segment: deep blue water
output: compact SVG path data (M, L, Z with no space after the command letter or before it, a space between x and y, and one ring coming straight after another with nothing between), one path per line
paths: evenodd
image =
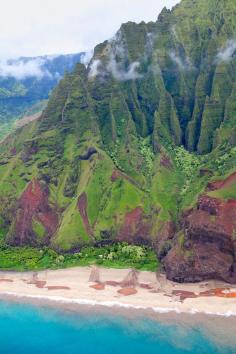
M50 308L39 308L29 305L22 305L0 301L0 354L7 354L96 354L150 354L154 353L169 354L185 353L204 354L218 353L227 354L236 352L229 344L218 344L208 337L200 327L191 327L164 323L148 318L126 318L121 315L104 314L91 312L85 313L74 313L64 312Z

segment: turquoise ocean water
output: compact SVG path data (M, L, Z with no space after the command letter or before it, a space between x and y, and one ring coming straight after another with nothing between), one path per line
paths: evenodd
M155 353L166 354L188 353L199 354L215 354L220 353L225 354L236 353L236 348L233 348L228 342L220 345L213 338L209 338L201 327L197 326L184 326L168 323L159 322L147 317L125 317L119 314L105 313L84 312L79 313L65 312L51 308L42 308L31 305L19 304L2 301L0 303L0 354L119 354L150 354Z

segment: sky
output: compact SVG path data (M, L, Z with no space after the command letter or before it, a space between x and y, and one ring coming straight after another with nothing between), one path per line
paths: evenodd
M0 20L0 60L22 56L31 56L74 53L92 50L95 45L103 41L112 37L119 28L122 23L129 21L141 22L142 20L147 21L155 21L163 6L170 8L176 4L179 0L6 0L0 0L1 5Z

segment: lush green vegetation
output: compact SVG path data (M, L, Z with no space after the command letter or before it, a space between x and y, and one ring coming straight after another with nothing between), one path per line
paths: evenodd
M15 270L19 271L28 270L55 269L79 266L87 266L95 264L105 267L118 268L134 268L142 270L156 271L159 265L155 254L150 248L130 245L123 243L125 244L114 244L109 246L99 247L83 247L80 252L67 254L59 254L51 249L45 248L40 249L25 247L8 247L4 245L0 245L0 269L5 270Z
M192 182L198 177L199 171L200 160L198 156L196 154L190 153L182 146L174 149L174 159L178 169L181 171L184 176L184 184L181 189L180 194L183 195L187 193L190 188Z

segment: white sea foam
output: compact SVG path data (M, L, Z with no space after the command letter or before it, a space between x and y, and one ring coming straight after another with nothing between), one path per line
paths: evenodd
M193 315L202 313L208 315L226 317L236 316L236 312L231 311L223 312L200 311L194 308L187 310L181 310L176 307L169 307L171 308L163 307L157 307L136 305L128 303L125 303L117 301L100 301L88 299L76 298L67 298L60 296L31 295L31 294L11 292L1 292L0 295L7 296L11 296L17 298L25 298L39 300L49 301L66 304L71 304L91 306L101 306L109 308L115 307L127 309L142 310L151 310L156 313L165 314L173 312L178 314L185 313L191 314Z

